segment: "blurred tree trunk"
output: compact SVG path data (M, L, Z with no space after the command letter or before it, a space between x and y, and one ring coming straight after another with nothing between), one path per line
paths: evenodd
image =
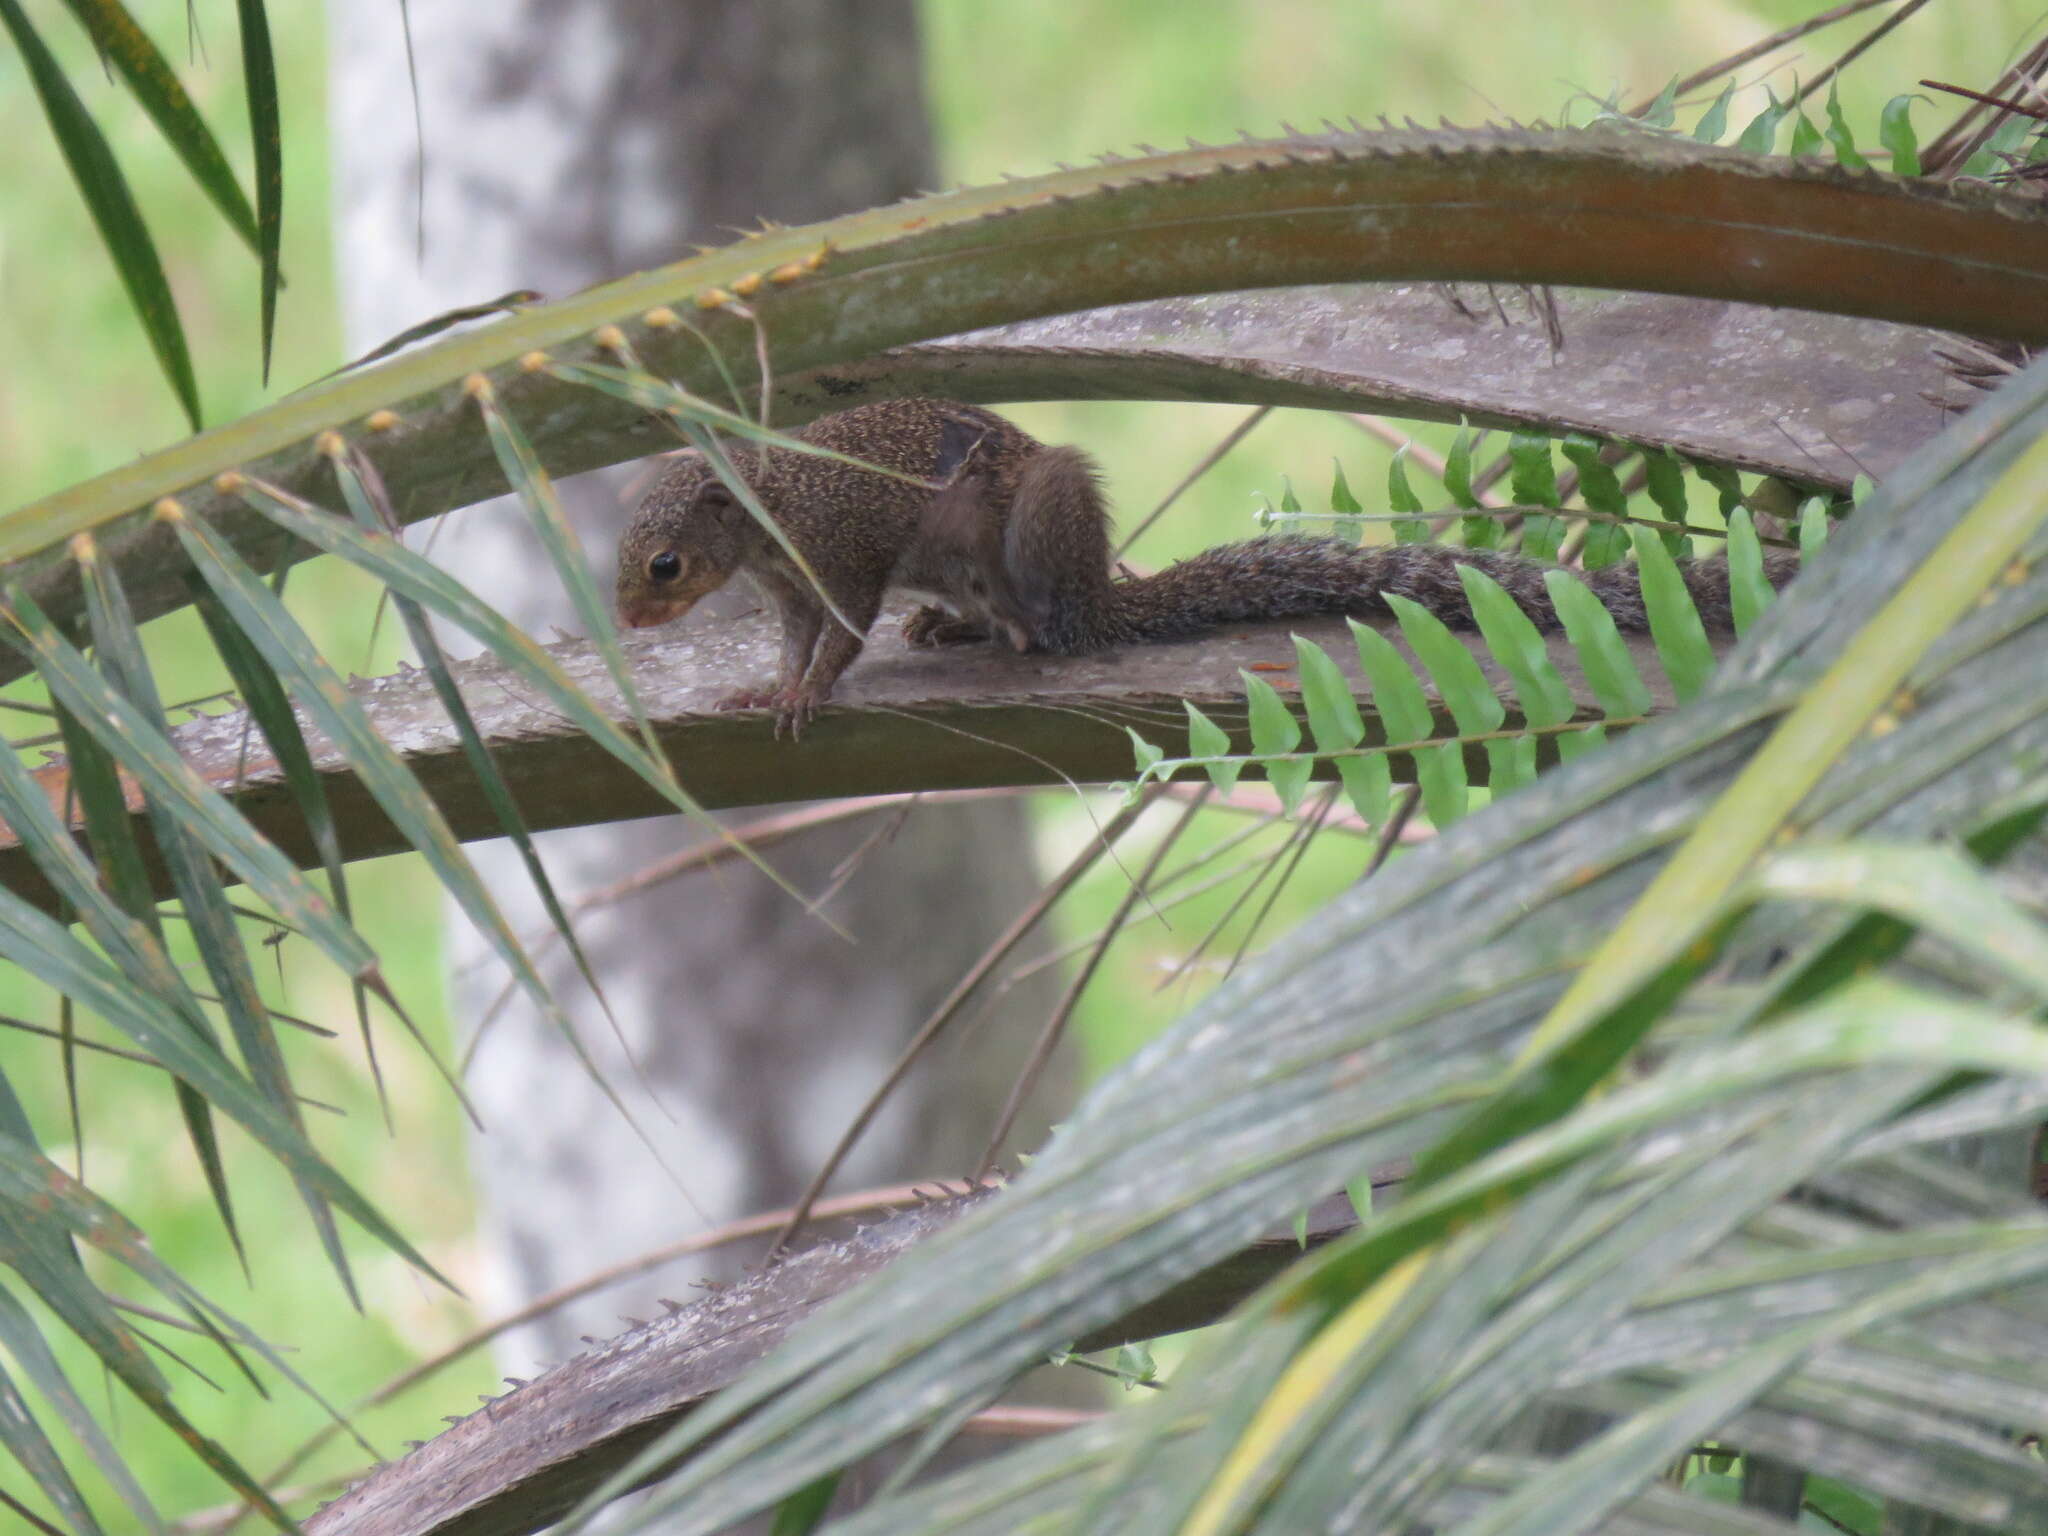
M899 198L933 182L912 0L784 0L740 6L702 0L528 0L492 6L411 0L427 168L424 260L415 250L415 140L398 6L334 6L333 97L340 259L351 344L364 349L425 316L526 286L556 298L600 280L678 258L692 242L721 243L763 215L793 223ZM687 1201L544 1023L516 1001L491 1028L470 1079L489 1129L472 1143L487 1228L504 1263L493 1308L510 1305L719 1220L790 1201L917 1023L1036 886L1020 806L916 811L898 829L869 818L778 847L771 857L802 891L822 891L848 856L866 850L829 909L858 942L845 943L753 872L735 864L588 917L578 929L660 1107L654 1106L559 946L545 967L592 1051L687 1190ZM948 1054L904 1087L840 1185L967 1173L1022 1049L1014 1031L981 1030L973 1053ZM459 512L435 550L486 598L541 635L574 622L554 575L510 503ZM565 899L628 874L705 835L679 817L546 836L542 853ZM559 1359L723 1265L708 1257L557 1314L513 1341L502 1357L509 1371ZM448 935L453 1014L465 1040L498 992L503 974L459 917ZM564 487L603 584L635 479L630 473ZM492 890L522 932L545 923L515 853L495 843L473 850ZM1039 995L1009 1000L1011 1018L1044 1011Z

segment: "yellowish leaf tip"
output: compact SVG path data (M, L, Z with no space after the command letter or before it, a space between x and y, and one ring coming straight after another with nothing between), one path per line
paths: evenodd
M246 486L246 478L239 470L227 470L216 476L212 483L214 489L222 495L236 495Z
M330 459L339 459L345 454L346 448L345 441L338 432L330 429L322 431L317 437L315 444L317 452Z
M89 563L95 560L97 555L96 543L89 531L82 531L73 535L68 542L68 550L73 559L82 564Z
M750 272L735 280L732 286L733 293L742 298L750 297L761 287L762 277L759 272Z
M768 281L775 284L784 284L795 281L808 273L811 269L804 261L791 261L775 268L768 275Z
M719 308L732 302L734 296L724 288L712 287L697 294L694 301L699 309L709 310Z
M643 314L643 321L650 329L664 330L676 327L680 322L675 311L667 306L657 306Z
M532 350L522 355L517 363L521 371L529 374L541 371L549 365L550 360L546 352L539 350Z
M600 348L616 354L625 352L627 348L627 339L623 331L615 324L609 324L599 328L593 335L593 339Z
M463 392L472 399L487 400L492 397L492 388L489 380L482 372L467 375L462 384Z
M399 424L400 418L396 412L387 408L374 411L365 420L368 430L379 433L391 430Z
M152 507L152 514L158 521L172 522L182 520L186 511L177 497L165 496L157 500Z

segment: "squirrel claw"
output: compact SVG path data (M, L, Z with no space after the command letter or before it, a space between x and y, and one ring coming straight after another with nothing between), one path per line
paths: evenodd
M817 711L830 693L805 686L800 686L777 696L774 703L775 715L775 736L779 740L786 729L792 742L800 740L803 730L815 718Z
M742 711L765 710L773 712L775 738L780 739L786 732L792 740L800 739L803 730L815 717L818 709L829 695L829 691L801 685L793 688L769 690L749 689L739 690L717 701L713 708L718 711Z

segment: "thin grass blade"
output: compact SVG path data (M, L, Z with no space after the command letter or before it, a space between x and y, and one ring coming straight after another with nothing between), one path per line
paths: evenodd
M16 1387L12 1376L0 1365L0 1442L32 1479L40 1492L73 1532L99 1536L101 1528L57 1452L34 1415L28 1401ZM161 1522L150 1522L150 1529L161 1530Z
M236 233L260 256L260 242L254 213L222 149L166 59L121 0L65 0L103 58L110 60L194 179Z
M730 837L676 779L664 755L646 753L567 676L542 647L446 573L387 534L359 527L263 481L246 479L241 492L249 505L312 545L346 559L431 612L463 628L588 735L678 809ZM358 478L357 494L374 482L375 468L336 439L322 443L339 476ZM737 851L781 889L799 902L806 900L754 850L741 843Z
M34 1243L26 1240L12 1211L13 1200L0 1200L0 1260L15 1268L38 1297L81 1339L124 1386L240 1497L247 1499L282 1529L289 1529L289 1518L261 1486L224 1448L190 1423L173 1402L166 1382L148 1359L133 1332L123 1326L103 1295L74 1264L67 1274L44 1258ZM6 1136L0 1136L0 1176L12 1171L17 1149ZM117 1254L125 1263L138 1249L146 1258L146 1242L130 1227L132 1247L129 1254ZM106 1234L91 1226L78 1234L93 1242L95 1232L103 1241ZM184 1287L172 1277L174 1288L166 1293L182 1299ZM46 1164L61 1186L62 1171ZM100 1222L111 1216L111 1208L104 1208ZM127 1228L115 1216L112 1223Z
M827 459L910 484L925 485L925 480L765 426L741 412L725 410L642 368L626 368L594 363L571 364L549 361L544 371L563 382L595 389L668 416L683 425L712 429L764 448Z
M217 790L200 778L127 701L103 682L26 593L15 587L0 602L0 621L13 631L7 637L29 658L58 701L71 710L147 793L175 806L208 850L284 918L309 936L346 974L363 977L386 996L373 953L354 930L338 921L327 901L280 852L250 826Z
M606 1017L628 1061L635 1059L596 973L532 841L528 826L454 679L449 664L420 603L394 589L388 589L421 664L460 739L467 760L501 829L516 847L553 926ZM343 495L358 523L368 532L395 533L398 522L379 478L367 459L359 453L335 460Z
M1936 642L2003 573L2048 517L2048 438L2027 447L1863 626L1714 804L1548 1014L1519 1061L1516 1081L1484 1116L1474 1117L1444 1143L1427 1172L1445 1172L1473 1153L1559 1114L1631 1048L1659 1005L1713 947L1713 934L1726 920L1728 896L1804 799Z
M197 579L189 585L195 607L227 670L250 718L257 724L306 825L341 921L353 927L354 917L336 825L296 716L277 677L234 624L210 588ZM360 1038L378 1097L389 1121L389 1108L369 1016L367 988L360 979L350 978ZM432 1057L429 1045L416 1029L412 1034Z
M262 378L267 385L274 337L277 293L279 288L282 208L282 152L277 80L265 0L236 0L254 162L260 283L260 315Z
M70 763L70 788L83 819L94 863L108 893L132 921L118 937L95 897L94 869L71 857L76 847L60 826L35 816L35 786L24 772L8 774L0 799L9 821L46 874L66 893L67 904L112 957L123 961L139 985L154 986L175 1004L197 1040L217 1051L219 1046L207 1015L167 957L157 906L113 760L69 710L59 706L57 719ZM208 1101L190 1083L173 1079L179 1111L227 1235L246 1272L247 1261Z
M221 598L230 615L284 681L318 728L347 755L369 792L431 868L551 1025L560 1033L590 1077L658 1159L659 1151L603 1074L466 857L440 811L396 753L377 732L362 707L274 595L232 549L201 521L181 513L173 519L188 558Z
M155 246L120 168L103 136L16 0L0 0L0 24L10 32L50 125L163 372L195 433L202 427L197 386L182 325Z
M552 482L522 431L500 408L487 381L478 375L466 386L483 417L501 468L518 496L572 600L587 635L603 659L615 687L636 725L648 756L667 767L624 658L608 602L598 592L580 542L561 507Z
M437 314L406 328L338 369L337 373L348 372L381 360L457 325L499 314L517 313L520 307L542 301L543 295L537 290L520 287L479 303L460 306Z
M1772 898L1819 901L1878 910L1942 939L2031 991L2042 1003L2048 1003L2048 928L1998 889L1981 867L1955 850L1927 845L1863 840L1829 845L1809 840L1767 855L1734 895L1736 900Z
M2048 1273L2048 1237L2034 1224L2014 1227L2007 1241L1957 1259L1817 1321L1791 1327L1779 1339L1741 1353L1645 1413L1633 1416L1514 1492L1460 1531L1466 1536L1568 1536L1595 1528L1616 1506L1656 1476L1679 1455L1822 1349L1891 1320L1991 1291L2020 1285Z
M1474 1213L1500 1203L1598 1148L1718 1103L1736 1102L1769 1086L1820 1074L1890 1064L2035 1077L2048 1070L2048 1035L2000 1010L1946 997L1871 976L1851 982L1820 1002L1758 1033L1692 1051L1647 1079L1579 1103L1574 1110L1422 1187L1413 1187L1369 1229L1324 1251L1313 1272L1304 1271L1299 1284L1332 1306L1342 1306L1400 1261Z
M188 1026L157 996L140 991L118 970L49 917L0 886L0 954L52 988L74 998L206 1096L213 1107L239 1122L295 1175L313 1183L325 1197L422 1272L446 1285L446 1281L313 1149L300 1132L216 1052L194 1041Z
M149 798L148 809L156 842L249 1076L280 1116L304 1132L300 1104L225 890L209 857L171 808ZM160 736L168 737L170 727L117 573L100 558L89 535L74 540L74 557L84 585L95 652L113 684ZM300 1179L299 1190L325 1251L353 1304L361 1303L331 1212L317 1189Z
M1881 1073L1845 1084L1823 1113L1813 1112L1800 1088L1781 1084L1724 1116L1667 1118L1659 1129L1619 1135L1545 1191L1441 1242L1344 1305L1269 1398L1258 1425L1272 1444L1256 1461L1246 1455L1238 1490L1220 1473L1212 1492L1239 1499L1281 1473L1290 1474L1256 1528L1267 1532L1323 1525L1336 1505L1369 1512L1360 1525L1398 1529L1461 1455L1453 1446L1479 1444L1583 1349L1572 1344L1613 1321L1645 1289L1768 1205L1909 1098L1928 1073ZM1380 1448L1356 1476L1330 1476L1344 1440L1363 1440ZM1427 1344L1432 1326L1462 1342L1454 1365ZM1653 1157L1643 1139L1665 1150Z
M87 1452L96 1468L145 1528L153 1533L163 1531L163 1521L102 1429L97 1418L77 1395L32 1317L11 1292L0 1285L0 1344L44 1401Z

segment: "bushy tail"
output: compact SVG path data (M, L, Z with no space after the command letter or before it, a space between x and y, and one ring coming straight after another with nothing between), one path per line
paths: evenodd
M1115 582L1113 604L1120 641L1170 640L1234 623L1334 615L1371 619L1390 617L1389 592L1410 599L1453 627L1471 628L1474 620L1456 567L1470 565L1498 582L1542 630L1559 628L1543 578L1545 564L1508 554L1427 544L1359 547L1337 539L1271 536L1218 547L1180 562L1152 576ZM1624 562L1581 576L1623 630L1645 631L1647 623L1635 563ZM1733 627L1727 564L1719 559L1680 563L1679 569L1706 623L1723 630ZM1797 572L1797 557L1775 552L1765 557L1765 573L1775 586L1782 586Z

